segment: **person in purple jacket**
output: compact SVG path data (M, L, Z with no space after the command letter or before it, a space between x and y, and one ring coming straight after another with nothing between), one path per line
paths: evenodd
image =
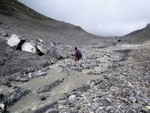
M78 55L78 51L77 47L75 47L75 51L73 55L74 57L74 64L75 66L78 61L79 63L79 59L80 59Z

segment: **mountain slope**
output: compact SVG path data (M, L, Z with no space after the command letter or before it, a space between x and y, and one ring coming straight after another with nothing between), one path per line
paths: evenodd
M55 20L44 16L38 13L27 7L21 3L20 3L16 0L1 0L0 3L0 26L1 26L0 29L1 30L7 31L10 36L12 33L15 33L20 35L25 38L29 38L31 39L33 38L42 39L46 41L52 40L53 41L62 43L67 44L80 45L87 44L94 41L94 38L101 38L96 36L95 36L84 31L81 27L72 25L72 24L67 23Z
M20 71L25 71L32 67L37 67L35 68L39 69L45 65L49 64L54 61L54 62L57 61L50 56L52 55L47 54L44 56L39 56L35 54L30 53L17 50L7 45L6 41L12 34L16 34L20 36L21 39L30 40L42 39L44 43L50 44L52 40L53 42L65 45L65 44L70 45L77 46L86 45L99 42L97 40L98 37L88 33L84 31L81 27L72 25L72 24L67 23L55 20L42 15L36 12L15 0L0 0L0 70L1 74L0 76L10 75L16 72ZM3 34L8 34L7 36L3 36ZM54 58L57 55L53 55ZM69 51L67 48L67 52Z
M145 28L132 32L131 33L124 36L123 39L124 39L129 42L132 43L139 43L144 42L150 40L150 24L148 24Z

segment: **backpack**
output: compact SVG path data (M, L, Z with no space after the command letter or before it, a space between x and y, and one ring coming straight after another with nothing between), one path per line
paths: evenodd
M79 59L82 58L82 54L81 51L78 50L78 57Z

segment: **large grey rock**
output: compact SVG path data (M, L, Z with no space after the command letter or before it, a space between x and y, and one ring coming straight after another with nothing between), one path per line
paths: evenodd
M57 44L53 42L48 43L44 44L44 48L49 52L47 52L49 55L58 59L62 59L67 58L67 54L65 50L63 49L62 45Z
M39 45L37 45L37 49L44 54L47 54L48 50L48 49L45 48L43 44Z
M27 52L36 53L37 53L37 50L35 46L29 42L25 42L22 46L22 50Z
M21 40L18 38L20 37L15 34L12 34L10 38L8 39L7 44L12 47L17 47Z
M56 53L56 49L54 45L55 44L51 44L52 42L47 43L49 42L44 42L41 40L40 42L40 39L37 43L36 41L34 45L36 47L38 51L37 50L37 54L40 54L38 55L43 54L47 54L48 52L48 56L49 55L56 58L57 57Z

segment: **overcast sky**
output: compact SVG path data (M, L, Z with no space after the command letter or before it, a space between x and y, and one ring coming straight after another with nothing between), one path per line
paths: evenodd
M18 0L20 1L26 5L39 12L47 16L60 21L64 21L75 25L80 26L86 31L96 35L111 36L120 36L125 35L135 30L140 29L144 27L149 23L150 23L150 0Z

